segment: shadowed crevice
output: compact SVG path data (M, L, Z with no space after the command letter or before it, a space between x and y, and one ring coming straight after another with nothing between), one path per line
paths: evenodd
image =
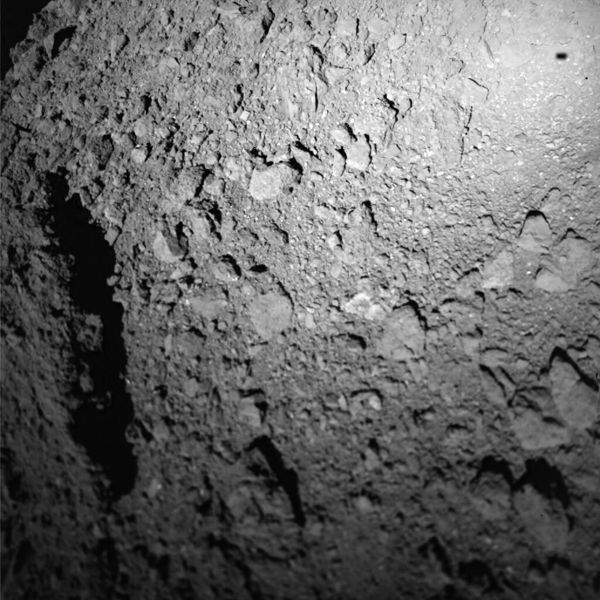
M273 443L267 436L260 436L253 441L249 448L250 450L256 449L263 455L273 474L289 498L296 523L301 526L305 525L306 519L301 500L299 490L299 483L298 476L295 470L285 466L281 453Z
M112 299L112 290L106 280L115 272L115 253L106 241L102 229L92 221L89 212L82 204L78 195L68 196L68 186L62 174L51 174L49 178L50 195L53 213L51 223L58 242L60 252L70 259L70 292L72 300L79 312L71 322L73 345L78 365L79 377L74 392L80 402L72 415L71 432L75 441L83 446L92 460L103 468L111 483L113 493L118 497L132 490L137 473L137 462L131 445L126 438L126 428L133 418L133 404L126 389L125 378L127 358L122 335L123 308Z

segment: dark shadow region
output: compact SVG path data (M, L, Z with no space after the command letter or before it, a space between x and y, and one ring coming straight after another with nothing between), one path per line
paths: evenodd
M12 67L12 61L10 55L10 49L25 38L28 28L32 24L34 14L40 11L48 4L49 0L1 0L0 9L1 35L0 53L1 59L1 77L3 78L8 70Z
M302 527L307 523L300 496L298 475L294 469L286 467L281 453L268 436L260 436L253 441L249 448L249 450L256 449L262 454L274 476L285 492L289 499L296 523Z
M79 402L72 416L71 432L76 442L84 446L91 459L102 467L110 480L113 493L117 498L132 490L137 473L137 462L131 445L126 438L126 430L134 415L132 401L126 389L125 377L127 358L122 335L122 306L112 300L112 290L106 281L115 271L115 254L104 238L102 229L92 221L89 212L83 205L78 195L69 196L68 186L62 174L53 174L48 177L52 207L51 224L58 241L58 252L68 257L70 264L70 291L72 299L79 312L71 322L73 343L79 376L73 390Z

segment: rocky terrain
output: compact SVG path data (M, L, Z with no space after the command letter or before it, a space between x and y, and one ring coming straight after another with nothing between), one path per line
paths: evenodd
M600 9L598 0L418 0L270 0L172 0L53 0L36 15L26 37L13 48L2 84L2 593L7 599L278 599L282 600L589 599L600 597Z

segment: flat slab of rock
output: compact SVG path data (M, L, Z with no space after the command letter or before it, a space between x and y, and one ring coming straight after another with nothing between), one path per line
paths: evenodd
M600 411L600 397L597 390L593 388L590 384L582 379L573 365L560 355L555 355L551 361L549 374L551 383L552 395L555 404L561 416L568 425L578 430L584 430L592 426L597 418Z
M255 199L260 201L273 199L288 191L298 179L298 172L290 166L284 163L280 163L261 170L255 168L252 174L249 187L249 194Z
M530 534L541 546L548 553L558 553L563 552L568 543L569 527L568 520L564 512L557 510L548 499L543 496L531 485L526 485L515 493L513 501L515 509L526 529Z
M394 312L387 321L384 333L377 345L378 354L385 358L396 361L409 361L423 356L425 351L425 332L415 309L409 305L405 305Z
M535 286L545 291L553 293L560 293L576 288L587 271L591 269L594 263L594 257L591 244L586 240L574 237L564 239L558 246L553 254L542 265L536 276Z
M535 253L541 253L547 250L552 241L552 233L549 225L544 215L540 212L532 211L528 215L524 222L519 238L518 245L525 250Z
M176 262L182 259L185 254L175 239L171 236L163 234L161 231L157 231L152 242L152 249L156 258L162 262L168 264Z
M529 451L537 451L562 445L569 443L570 437L568 430L561 424L554 420L545 418L540 412L531 408L526 408L512 415L511 422L512 428L523 449Z
M345 148L346 154L346 164L348 168L361 172L365 171L369 166L371 162L371 149L366 137L363 135L350 145Z
M285 330L289 326L291 322L293 312L292 303L286 295L270 292L265 294L257 296L252 302L249 309L249 317L258 335L265 340L269 340Z
M385 311L381 306L372 300L371 296L365 292L359 292L350 299L342 304L343 311L349 314L374 321L384 319Z
M194 313L208 320L216 319L220 313L227 307L227 301L222 298L217 298L207 295L202 295L189 299L189 305Z
M486 263L482 275L482 287L485 289L496 289L508 287L512 282L514 278L514 258L512 253L507 250L503 250L494 258Z

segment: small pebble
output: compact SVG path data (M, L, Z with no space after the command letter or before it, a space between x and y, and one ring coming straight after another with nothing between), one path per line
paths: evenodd
M361 495L361 496L357 497L355 501L355 505L357 509L360 513L366 514L372 512L374 508L373 504L369 498Z

